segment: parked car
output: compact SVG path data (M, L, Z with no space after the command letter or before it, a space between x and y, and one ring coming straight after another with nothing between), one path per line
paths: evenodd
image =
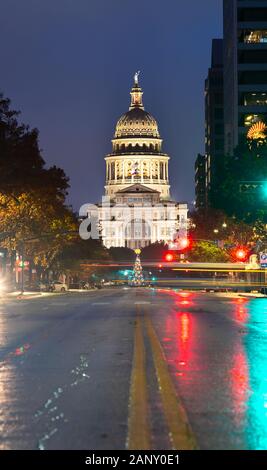
M31 283L29 286L29 290L35 291L39 291L48 292L50 289L50 283L47 281L38 281Z
M91 286L90 286L89 282L84 281L80 281L80 282L71 283L69 286L69 289L86 290L90 289Z
M51 283L50 290L53 292L65 292L69 289L68 288L67 284L64 283L59 281L54 281Z

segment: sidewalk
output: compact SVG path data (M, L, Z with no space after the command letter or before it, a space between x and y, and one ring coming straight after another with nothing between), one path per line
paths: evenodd
M21 295L21 291L13 291L15 292L6 293L2 293L4 294L0 295L0 300L1 298L16 299L29 299L33 298L44 297L54 295L54 293L50 292L36 292L26 291L22 294Z
M25 291L22 295L20 290L8 293L0 293L0 300L3 299L15 299L20 300L33 299L43 297L53 296L58 295L62 295L70 293L86 293L91 292L96 290L94 289L86 289L88 290L80 289L82 290L74 289L69 289L68 291L64 292L39 292Z
M248 293L242 292L238 293L230 292L215 292L213 293L220 297L241 298L239 297L246 298L266 298L267 296L263 294L257 292L253 293L252 292Z

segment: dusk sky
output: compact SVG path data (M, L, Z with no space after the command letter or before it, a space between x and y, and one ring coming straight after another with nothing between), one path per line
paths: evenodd
M70 179L71 186L69 200L76 210L82 203L99 201L103 193L105 173L104 155L111 150L111 140L118 117L128 110L134 72L141 69L140 82L143 89L145 109L157 119L161 136L164 140L164 150L171 156L170 173L173 197L179 200L191 202L194 198L194 161L198 152L204 152L204 83L210 63L212 38L222 37L222 0L134 0L0 0L1 9L0 24L0 57L1 61L0 88L7 97L11 98L13 107L22 111L22 121L40 130L40 144L43 156L49 166L55 164L63 168Z

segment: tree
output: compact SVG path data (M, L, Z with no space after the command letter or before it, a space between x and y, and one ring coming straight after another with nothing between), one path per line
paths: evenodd
M78 230L77 220L70 209L65 204L65 199L69 185L68 180L63 170L54 166L50 168L45 168L45 162L41 155L38 140L38 131L18 122L19 112L11 109L9 99L5 98L0 93L0 235L1 245L5 246L10 250L24 251L25 256L40 269L49 267L64 245L69 242L74 232Z
M156 242L154 243L149 245L143 248L141 252L141 256L142 260L162 260L168 249L168 245L163 242Z
M99 267L95 267L96 261L110 261L110 255L108 250L104 247L100 241L91 239L84 241L78 235L67 244L63 248L54 259L51 267L55 273L67 273L70 275L77 275L77 277L85 272L88 278L94 271L100 274L105 271ZM86 265L86 269L83 269L83 265ZM93 267L89 267L91 263Z
M112 247L109 249L109 253L111 257L114 261L129 261L133 262L135 258L135 256L134 251L129 248L125 247Z
M195 262L226 262L230 260L229 254L224 250L215 245L214 243L206 241L200 241L195 244L190 252L188 256L190 261Z
M46 192L59 199L64 200L69 185L68 180L63 170L54 166L50 168L45 168L45 162L41 155L38 139L39 133L37 129L30 129L27 125L18 122L18 117L21 113L10 108L10 100L4 97L0 93L0 193L16 198L17 195L29 190L44 188Z
M144 280L142 267L139 254L137 254L133 269L133 277L131 281L131 282L134 286L139 287L143 285L144 284Z
M1 244L10 250L15 250L21 253L24 251L24 256L41 270L50 267L54 258L73 237L78 230L77 222L72 212L59 201L56 200L52 203L50 195L42 191L35 190L17 194L16 199L6 195L0 194L0 209L1 231L7 234Z
M221 159L216 163L217 169L216 185L214 183L210 193L210 202L212 207L219 210L223 210L228 216L234 216L239 219L249 223L253 223L258 219L267 223L267 196L261 186L262 182L267 181L267 144L266 140L260 143L248 141L245 137L236 148L232 157L228 155ZM259 187L254 190L244 191L244 184L247 182L254 182Z
M191 225L190 230L190 234L195 241L223 240L226 243L236 245L247 244L255 241L255 235L254 224L248 224L240 220L233 216L231 217L221 210L209 208L207 209L200 209L191 213L190 216Z

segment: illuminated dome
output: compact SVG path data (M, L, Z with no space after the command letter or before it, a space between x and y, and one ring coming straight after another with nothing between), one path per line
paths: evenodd
M154 117L147 112L142 109L138 108L134 108L122 115L118 122L116 128L115 134L115 138L127 137L134 136L139 136L159 138L159 133L157 123Z
M131 93L131 104L128 112L122 115L118 121L116 127L115 138L132 137L145 137L160 138L157 122L153 116L144 110L142 99L143 92L138 82L138 75L136 74L134 86L132 88Z

